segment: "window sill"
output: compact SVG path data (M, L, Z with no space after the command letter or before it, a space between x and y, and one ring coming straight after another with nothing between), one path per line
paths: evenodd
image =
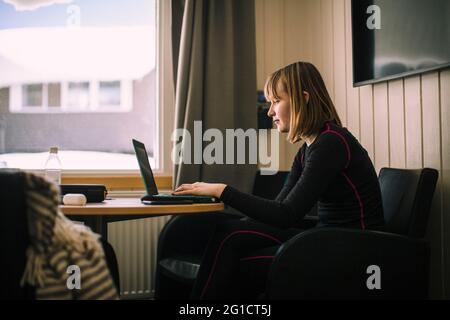
M115 175L100 175L92 174L88 175L78 174L62 174L62 184L100 184L105 185L108 191L121 190L141 190L145 189L142 178L139 174ZM158 189L168 189L168 190L172 189L172 177L165 175L155 175L155 179Z

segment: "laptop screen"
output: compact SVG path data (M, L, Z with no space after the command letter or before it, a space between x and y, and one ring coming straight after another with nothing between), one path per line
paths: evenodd
M133 139L133 144L136 154L141 173L146 189L148 195L154 195L158 194L157 188L151 168L149 161L147 152L144 144L138 141Z

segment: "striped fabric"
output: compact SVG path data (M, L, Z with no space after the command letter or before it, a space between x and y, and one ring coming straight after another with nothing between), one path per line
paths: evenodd
M59 192L56 185L38 176L28 173L21 173L24 175L27 210L28 229L30 237L30 245L27 251L27 264L22 279L21 286L27 283L36 288L36 299L117 299L118 295L104 257L104 253L97 235L83 225L75 224L69 220L58 210L59 198ZM74 266L79 271L80 289L76 288L74 277L77 273L73 271Z

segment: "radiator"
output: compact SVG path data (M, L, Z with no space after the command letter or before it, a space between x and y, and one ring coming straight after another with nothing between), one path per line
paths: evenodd
M154 297L154 284L158 235L171 216L158 217L110 223L108 225L108 240L113 247L117 256L119 267L121 291L120 293L121 299L149 299Z

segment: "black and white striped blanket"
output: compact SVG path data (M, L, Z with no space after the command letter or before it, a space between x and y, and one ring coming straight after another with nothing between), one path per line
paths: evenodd
M58 210L59 198L59 191L56 185L36 175L29 173L24 173L25 193L27 204L27 211L28 229L30 237L30 245L27 251L27 262L21 284L27 283L36 288L36 299L117 299L118 295L104 257L104 253L97 236L88 228L82 225L76 224L69 220Z

